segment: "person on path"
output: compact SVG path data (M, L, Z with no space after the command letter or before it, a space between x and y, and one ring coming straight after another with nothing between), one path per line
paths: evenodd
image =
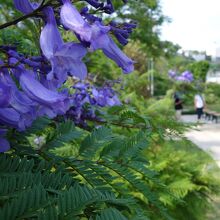
M177 93L175 93L174 96L174 105L176 113L176 118L177 120L181 120L182 110L183 108L182 101Z
M198 122L200 121L203 114L203 110L205 106L205 102L204 99L201 94L196 94L194 98L194 104L197 115L197 118Z

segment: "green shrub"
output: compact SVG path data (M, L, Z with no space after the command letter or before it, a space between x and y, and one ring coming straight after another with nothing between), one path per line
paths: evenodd
M212 209L210 198L217 193L219 193L220 187L219 169L211 157L189 141L185 140L179 140L175 141L167 141L162 143L154 144L145 152L150 161L151 168L159 173L160 181L167 186L167 190L171 193L160 193L160 199L169 210L174 219L183 220L189 219L190 220L207 220L207 215Z

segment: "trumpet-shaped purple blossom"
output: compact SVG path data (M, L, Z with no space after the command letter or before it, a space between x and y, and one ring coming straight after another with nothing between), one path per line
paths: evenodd
M107 26L102 23L102 19L89 13L89 9L85 8L79 13L75 6L68 0L62 0L63 6L61 7L60 16L63 26L73 31L81 43L73 42L64 43L60 33L58 30L55 16L52 8L41 4L45 25L41 33L40 40L40 44L43 55L35 57L28 57L17 52L15 47L9 46L1 46L0 49L6 54L7 60L4 62L0 61L0 152L7 151L10 147L6 137L7 129L14 128L21 132L29 127L36 118L40 116L47 116L52 118L58 115L67 113L67 117L71 117L77 124L85 125L85 119L97 119L96 112L97 108L107 106L119 105L120 102L114 90L108 86L101 88L97 88L88 84L78 83L74 86L75 93L70 95L67 89L61 89L61 87L66 80L68 75L76 76L83 80L86 77L87 71L86 67L82 60L87 52L86 46L94 51L100 49L121 68L126 73L133 71L133 61L122 52L114 42L110 35L110 31L115 35L117 39L121 44L125 45L134 25L130 24L119 25L111 23ZM40 3L27 0L14 0L15 7L24 14L30 13L39 8ZM87 2L98 10L109 14L113 12L114 8L111 0L102 1L96 0L88 0Z
M73 106L70 109L67 113L67 116L72 119L73 119L76 124L80 124L82 126L86 126L86 120L88 119L93 120L91 119L99 120L96 115L95 111L97 110L97 107L104 107L108 106L121 105L121 104L115 91L108 85L98 88L87 83L86 84L82 83L78 83L74 85L75 92L72 97Z
M109 26L104 26L99 19L94 19L92 24L88 24L82 16L71 2L70 0L62 0L63 4L61 8L60 15L61 21L65 28L72 30L81 41L88 46L90 45L92 50L101 49L107 57L113 60L120 67L121 67L124 73L128 73L133 71L133 61L124 54L117 46L109 35L109 31L111 30L121 44L124 45L128 42L127 39L130 32L136 25L126 23L121 30L113 25L112 28ZM66 79L67 73L74 75L83 79L86 75L86 68L84 64L81 60L86 54L86 49L77 44L80 56L76 58L68 50L66 54L61 53L66 50L61 47L71 46L69 42L68 46L64 44L57 28L53 10L50 6L43 9L47 24L42 31L40 40L41 48L44 54L50 61L52 66L52 70L48 76L51 79L56 79L62 83ZM14 2L17 9L21 11L25 14L36 9L38 5L27 0L23 1L15 0ZM114 10L111 0L107 0L106 3L100 2L97 0L88 0L87 2L93 6L108 13L112 13ZM88 10L84 11L85 17L89 18ZM32 61L27 60L27 63L34 65ZM77 46L73 43L72 48ZM57 66L61 66L58 69Z
M7 151L10 149L10 145L9 142L3 137L6 135L7 131L6 129L1 129L0 127L0 153L3 152Z
M55 113L60 114L64 114L68 108L69 102L67 97L66 96L55 91L50 90L45 87L29 73L27 72L22 73L22 74L20 78L20 84L23 90L30 98L40 104L52 109Z
M87 51L80 43L64 43L60 34L57 28L53 10L50 6L44 9L44 13L46 16L46 21L47 23L41 33L40 39L40 43L43 53L51 63L52 69L48 76L48 80L56 79L61 85L66 79L68 74L76 76L83 80L87 74L87 69L85 65L82 61L82 58L86 55Z
M180 75L185 78L185 81L192 82L193 80L193 75L190 71L186 70L188 71L185 71Z
M124 73L129 73L133 71L134 70L133 61L124 54L115 43L111 37L108 34L110 27L102 25L100 22L96 21L92 26L92 37L90 42L91 44L90 46L92 50L102 49L102 50L106 56L116 62L119 67L121 67Z
M112 88L106 86L100 89L94 88L92 88L92 94L94 98L96 104L102 107L107 106L111 106L120 105L121 103L118 98L118 97L112 89Z
M40 4L36 2L33 2L33 3L28 0L14 0L14 4L17 10L18 10L24 14L27 14L32 12L38 8Z
M90 43L90 48L93 50L101 49L107 57L111 59L116 62L118 66L122 68L123 72L126 73L132 72L134 68L133 61L124 54L114 42L112 38L108 34L111 28L109 26L105 26L100 22L96 20L92 25L89 25L83 18L69 0L63 0L64 4L61 9L61 20L64 26L68 28L74 32L79 36L80 40Z
M1 109L3 107L7 107L9 104L11 97L11 90L10 86L7 85L0 81L0 105Z
M176 77L176 73L177 74L174 70L169 70L168 73L169 77L172 78Z
M20 120L20 115L15 109L11 108L0 108L0 122L1 124L5 124L17 129L24 130L24 127L21 121Z
M79 35L81 40L84 41L90 41L91 37L91 30L90 26L83 18L75 7L70 1L71 0L61 0L63 1L63 5L60 12L61 21L63 25L73 31Z
M179 75L174 71L173 70L169 70L168 73L168 74L170 78L180 82L187 82L189 83L193 81L193 74L189 71L187 70L182 73Z

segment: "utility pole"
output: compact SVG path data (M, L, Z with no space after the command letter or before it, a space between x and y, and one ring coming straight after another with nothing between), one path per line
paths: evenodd
M151 68L151 59L147 59L147 63L148 77L147 91L151 94L151 72L150 74Z
M154 94L154 62L153 58L150 58L148 61L148 79L149 85L148 83L147 89L150 93L151 96L155 95Z
M150 66L150 86L151 96L155 95L154 94L154 61L152 57L150 60L151 65Z

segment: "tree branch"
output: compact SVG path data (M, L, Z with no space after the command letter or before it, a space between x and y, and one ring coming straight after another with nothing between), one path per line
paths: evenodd
M37 9L30 13L22 16L18 18L1 25L0 26L0 30L6 28L10 26L15 25L21 21L22 21L28 18L32 17L36 17L40 16L39 12L44 8L48 6L51 6L58 7L62 4L60 3L52 4L52 0L47 2L48 3L44 4L45 2L45 0L43 0L41 4ZM73 2L78 2L78 0L77 0Z
M40 16L39 12L44 8L48 6L50 6L50 5L52 1L50 1L45 4L44 5L45 1L46 0L43 0L41 4L37 9L30 13L22 16L18 18L13 20L14 21L10 21L4 24L0 25L0 30L6 28L10 26L15 25L21 21L22 21L28 18L32 17L36 17Z
M10 21L4 24L0 25L0 29L3 29L13 25L15 25L21 21L22 21L30 17L32 17L37 16L37 12L41 9L43 8L41 7L37 9L31 13L27 14L16 19L12 21Z

